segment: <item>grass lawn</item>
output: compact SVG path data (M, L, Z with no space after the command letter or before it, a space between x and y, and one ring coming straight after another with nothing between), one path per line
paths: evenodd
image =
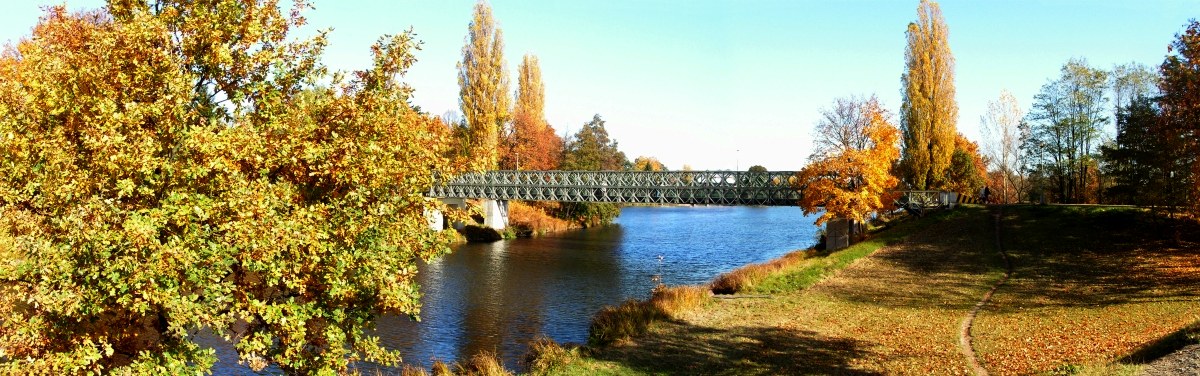
M561 374L969 374L969 364L958 348L959 325L973 306L1004 273L1004 261L995 251L993 214L983 207L966 207L922 220L902 224L877 235L875 240L780 271L742 297L714 299L702 308L676 315L676 319L652 324L647 334L604 347L555 370ZM1162 230L1140 212L1074 207L1020 207L1005 209L1003 241L1013 257L1015 273L974 322L975 350L991 374L1021 374L1079 370L1104 373L1134 371L1137 367L1115 362L1200 319L1200 247L1194 242L1175 247L1144 240L1161 237Z
M1134 372L1137 366L1121 365L1148 360L1136 358L1162 356L1146 346L1200 319L1200 230L1193 225L1184 230L1179 245L1172 241L1174 227L1133 208L1060 207L1019 207L1006 209L1002 234L1006 250L1013 256L1014 270L1013 279L998 290L991 303L975 321L976 348L986 369L999 374L1025 373L1055 369L1067 373L1097 368L1106 373Z

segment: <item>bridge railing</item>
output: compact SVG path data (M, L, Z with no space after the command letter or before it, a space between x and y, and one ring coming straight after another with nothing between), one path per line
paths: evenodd
M682 171L660 172L638 171L490 171L459 175L450 181L435 185L428 193L430 197L453 198L482 198L502 200L671 204L751 205L796 205L800 198L795 171L753 172L723 171Z

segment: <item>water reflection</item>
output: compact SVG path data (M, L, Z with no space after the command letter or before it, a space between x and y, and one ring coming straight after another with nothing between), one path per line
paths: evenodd
M380 317L375 332L387 348L400 350L406 362L428 367L434 360L464 359L480 351L493 351L502 357L508 367L515 367L528 342L543 334L561 342L586 342L589 317L601 308L629 298L645 298L656 283L675 284L705 283L718 274L747 263L760 262L812 244L815 227L796 207L625 207L616 226L570 232L533 239L521 239L485 244L463 244L439 260L419 266L422 300L421 322L394 316ZM243 374L249 371L238 365L229 345L216 344L222 359L215 370L217 374ZM372 366L359 364L369 372Z

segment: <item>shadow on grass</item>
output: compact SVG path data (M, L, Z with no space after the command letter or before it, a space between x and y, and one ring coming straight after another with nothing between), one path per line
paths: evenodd
M1002 258L995 252L992 219L989 211L980 207L963 207L936 218L927 218L926 227L912 234L898 245L877 252L871 256L872 266L848 269L836 280L828 281L819 287L826 295L844 300L869 303L888 307L966 309L972 308L982 293L1004 270Z
M1193 221L1170 220L1131 208L1052 206L1020 206L1006 209L1002 234L1006 248L1012 257L1015 271L1012 282L999 293L1010 295L1025 308L1111 305L1137 302L1190 301L1200 299L1200 273L1193 272L1200 264L1200 227ZM1182 229L1180 241L1176 244L1173 233L1177 227ZM1002 311L1019 307L997 307Z
M853 369L849 363L850 359L871 357L865 349L869 343L847 338L827 338L810 331L763 327L738 326L726 329L717 329L694 326L679 322L668 322L659 325L675 326L669 330L659 330L639 338L636 344L609 347L592 356L598 359L617 362L640 372L651 374L719 374L742 375L813 374L870 375L874 373Z
M1158 359L1186 346L1194 344L1200 344L1200 322L1198 322L1146 344L1131 354L1117 360L1124 364L1143 364Z

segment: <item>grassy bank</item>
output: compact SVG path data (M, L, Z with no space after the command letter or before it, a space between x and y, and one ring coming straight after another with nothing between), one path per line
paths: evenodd
M1014 262L1014 278L997 292L993 301L976 320L977 349L986 367L998 373L1022 373L1056 370L1066 373L1133 373L1138 363L1161 356L1188 341L1190 332L1180 329L1200 322L1200 231L1195 223L1167 221L1132 208L1058 207L1016 207L1005 211L1003 241ZM1173 241L1175 225L1185 226L1180 242Z
M759 265L770 272L739 290L748 294L714 299L702 309L679 313L673 318L648 325L645 334L601 348L574 350L575 357L558 358L549 374L969 374L969 364L957 347L959 325L974 305L1004 274L1004 260L996 251L994 213L980 207L967 207L926 219L898 225L857 246L827 255L809 253L788 255L789 260ZM1200 241L1186 237L1179 243L1157 239L1170 239L1175 225L1131 209L1114 210L1100 207L1017 207L1006 209L1002 237L1013 258L1014 277L1000 289L974 322L975 349L985 367L994 374L1125 374L1139 371L1139 363L1200 339L1197 329L1200 311ZM1182 233L1200 236L1200 229L1188 227Z
M884 302L892 295L888 289L895 287L914 292L938 284L928 285L914 275L902 281L879 281L874 274L893 272L913 265L891 265L897 255L876 259L863 256L888 252L907 238L919 235L957 233L963 246L973 243L971 237L986 233L986 222L981 209L936 214L923 220L898 223L847 249L827 254L809 251L784 256L791 261L763 263L771 272L740 292L749 294L715 299L703 309L680 313L677 318L649 325L646 335L591 351L590 355L561 367L556 374L766 374L883 372L901 366L918 371L932 369L909 365L913 352L891 351L887 348L901 348L913 338L904 334L904 325L923 328L929 325L930 312L922 309L935 295L912 296L909 301ZM947 346L921 358L932 359L956 356L954 336L958 318L958 311L950 309L942 315L945 331L925 330L946 336ZM970 307L975 291L981 294L987 283L1000 272L978 267L979 278L954 307ZM924 267L965 258L973 264L992 256L985 255L988 243L962 257L915 257ZM946 280L945 289L953 289L963 281ZM905 313L888 312L899 309Z

